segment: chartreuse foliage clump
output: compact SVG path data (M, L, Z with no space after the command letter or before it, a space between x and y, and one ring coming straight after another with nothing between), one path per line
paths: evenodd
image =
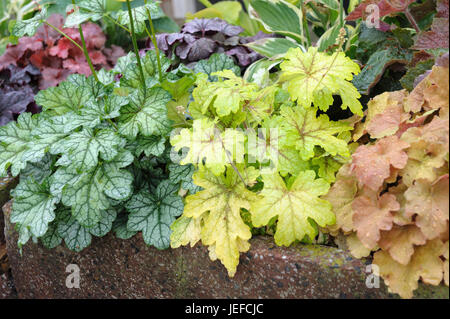
M352 161L340 169L335 183L328 194L322 198L330 202L336 215L336 225L327 228L333 235L344 234L346 239L346 245L354 256L358 258L364 257L374 252L374 262L379 268L379 272L391 291L405 298L411 298L420 281L430 285L449 284L449 138L449 72L447 55L445 64L433 66L432 71L409 93L405 90L382 93L369 102L365 121L357 124L352 139L361 143L352 156ZM367 144L367 136L372 141Z
M202 190L187 196L183 214L172 226L171 244L173 248L188 244L192 246L200 241L209 248L211 260L219 259L226 267L230 276L234 276L239 260L239 254L248 250L250 246L249 241L255 228L265 228L269 232L274 231L276 244L287 246L299 241L311 242L315 240L319 228L334 224L335 220L331 204L322 198L328 191L340 166L350 160L351 151L348 145L353 127L345 121L332 121L322 112L328 109L333 102L333 95L342 95L342 109L349 107L355 113L362 115L362 107L358 100L359 94L351 84L352 76L359 72L359 67L342 53L329 55L312 48L306 52L292 48L286 55L281 65L281 71L264 85L249 82L229 70L213 73L213 81L205 74L198 74L192 95L193 100L185 111L192 119L170 139L175 151L183 153L180 164L195 167L193 182Z

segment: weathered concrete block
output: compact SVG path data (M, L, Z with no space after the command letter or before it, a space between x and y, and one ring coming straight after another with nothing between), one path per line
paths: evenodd
M370 289L366 287L366 261L354 259L347 253L332 247L305 245L299 245L288 248L274 246L273 238L259 237L252 239L250 251L242 255L235 278L229 278L225 269L218 261L212 263L208 256L208 250L202 246L160 251L152 247L146 247L140 234L128 240L120 240L110 234L102 238L94 239L91 246L79 253L72 252L62 246L49 251L39 244L30 243L24 246L22 257L16 245L17 237L12 225L6 220L6 233L8 253L18 296L22 298L389 298L393 297L382 283L380 288ZM66 287L66 267L71 264L78 265L80 272L80 289ZM9 214L10 205L6 204L4 213Z
M17 184L17 179L8 177L6 178L0 178L0 246L5 243L4 234L4 222L3 213L1 208L10 198L10 190L16 186Z

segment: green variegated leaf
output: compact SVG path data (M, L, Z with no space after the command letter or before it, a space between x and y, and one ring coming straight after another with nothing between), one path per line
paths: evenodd
M29 149L28 144L31 139L31 131L36 122L32 118L30 113L22 113L18 118L17 122L11 122L0 128L0 177L5 177L9 167L11 170L11 174L16 177L20 172L20 171L26 167L26 161L23 161L23 157Z
M79 252L91 244L92 237L88 229L80 224L73 216L70 216L70 211L65 210L65 218L58 223L57 230L59 235L63 238L66 245L69 249L74 251Z
M102 184L105 194L113 199L121 201L126 199L130 197L132 193L132 184L134 179L132 175L129 171L122 169L115 164L117 163L104 163L99 170L98 180L100 184Z
M113 223L117 216L117 211L113 209L109 209L102 212L101 218L98 224L97 224L93 227L89 228L89 232L93 235L97 237L102 237L106 235L112 229Z
M262 23L266 30L290 37L300 43L304 40L303 19L303 15L301 10L295 6L283 0L253 0L249 6L248 10L251 17L256 20Z
M145 136L160 135L166 134L171 128L171 123L167 116L167 110L166 105L171 99L170 94L166 91L160 88L153 88L145 90L140 89L130 96L130 104L121 108L121 115L119 119L119 132L125 136L133 139L140 133Z
M194 173L195 169L193 165L179 165L174 163L169 165L169 172L170 170L169 178L172 183L177 184L181 184L182 189L188 190L191 194L195 194L197 192L201 190L201 188L193 183L192 177Z
M147 10L150 14L152 19L158 19L164 17L164 14L157 4L152 2L145 5L137 7L132 9L133 20L136 32L141 33L145 31L146 24L145 24L148 19ZM117 14L117 19L119 23L130 27L130 21L129 12L120 10Z
M138 66L135 62L135 55L128 55L120 60L120 65L116 67L116 71L120 71L123 75L121 79L121 87L127 87L136 89L141 88L142 84L141 74ZM150 88L154 86L159 83L158 76L158 67L155 50L152 50L147 52L145 56L141 60L143 70L147 88ZM163 73L163 77L167 77L167 71L171 65L170 60L162 54L160 54L161 68Z
M126 204L126 208L130 213L127 228L132 231L142 231L144 240L148 245L152 245L159 249L167 249L170 245L170 239L171 231L170 226L183 211L183 203L180 197L174 194L179 190L169 180L165 180L158 185L154 194L147 191L143 191L133 196L131 200Z
M74 184L68 184L63 188L62 199L63 204L69 207L72 207L72 214L79 223L87 227L92 227L100 221L102 212L110 207L110 202L103 191L104 189L104 185L100 183L98 179L100 172L99 168L97 167L92 170L81 175Z
M12 223L18 223L23 226L28 228L33 236L40 237L44 235L47 231L49 223L54 220L55 214L56 204L60 201L60 197L53 196L46 185L40 185L32 179L22 179L22 180L13 192L14 200L12 207L12 211L10 219Z
M239 66L235 65L234 60L230 57L223 53L215 53L210 56L208 60L201 60L195 65L194 70L195 73L204 73L208 75L208 79L212 82L218 80L217 76L213 76L210 74L220 71L227 70L231 70L235 75L239 76L241 72Z
M136 143L136 150L135 155L139 157L143 152L147 156L159 156L163 154L165 150L165 145L166 139L161 136L138 136Z
M90 100L96 98L99 93L97 87L91 84L93 80L88 80L84 75L74 74L68 77L67 81L62 82L56 87L52 87L41 91L35 96L35 100L38 105L42 106L44 110L53 110L58 114L63 114L70 111L77 111L82 107Z
M131 231L127 229L128 216L124 214L122 214L117 217L113 224L113 230L115 233L117 238L124 239L128 239L136 235L137 231Z
M36 13L32 18L25 20L17 21L14 26L12 30L12 35L17 36L15 37L33 36L36 32L39 27L47 18L47 7L45 6L43 7L42 7L41 11Z
M101 19L106 11L106 0L85 0L78 3L75 8L75 11L67 16L64 27L69 28L74 27L80 25L89 20L93 21L97 21Z
M32 179L39 184L42 184L46 178L47 178L52 174L52 170L53 158L48 154L43 157L41 161L35 163L29 162L26 167L21 174L21 178Z
M50 249L54 248L58 246L62 243L62 237L59 235L57 227L57 223L53 222L51 223L50 223L47 231L44 236L43 235L40 239L42 243L46 248Z

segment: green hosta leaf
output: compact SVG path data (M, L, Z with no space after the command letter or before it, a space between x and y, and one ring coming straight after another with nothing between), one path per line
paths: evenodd
M268 31L278 33L292 38L300 43L304 40L303 19L303 15L301 10L295 6L282 0L278 0L274 1L270 0L253 0L249 6L248 10L251 17L262 23L264 27Z
M26 166L26 162L21 159L28 150L28 145L31 139L31 131L36 122L32 118L30 113L22 113L18 118L17 122L11 122L0 128L0 177L4 177L7 175L7 171L10 166L12 176L17 176Z
M51 195L47 186L45 185L40 185L31 179L23 179L13 192L14 200L12 208L11 219L10 217L12 223L18 223L28 228L33 236L40 237L44 235L47 231L49 222L54 221L56 205L61 199L52 195Z
M47 18L47 7L43 6L40 12L37 12L32 18L25 20L17 21L14 26L12 30L12 35L17 36L15 37L33 36L36 32L39 27Z
M310 239L314 239L317 234L317 230L311 225L309 219L313 220L322 227L333 224L335 220L331 204L318 197L326 194L329 189L329 184L323 179L315 179L315 175L314 171L304 171L299 174L290 186L285 184L282 178L277 174L272 174L263 176L264 188L260 194L260 199L252 203L252 207L250 211L252 215L252 223L257 227L267 225L271 219L277 216L278 220L277 227L275 234L275 242L279 245L283 245L288 246L296 240L301 240L307 235Z
M148 245L152 245L159 249L165 249L169 247L170 243L170 237L171 233L170 226L174 221L183 211L183 203L180 197L174 194L177 192L177 187L172 184L168 179L159 184L154 194L152 194L147 191L143 191L133 196L131 200L127 203L126 208L130 213L127 228L132 231L142 231L144 240Z
M248 82L255 83L261 87L265 87L269 85L271 80L270 77L270 72L273 68L281 63L283 59L274 59L276 60L268 59L262 59L255 62L248 67L244 75L244 79Z
M280 111L281 115L279 122L282 126L283 136L280 143L294 147L299 151L303 160L307 160L314 157L314 147L319 146L332 155L341 155L346 157L351 156L346 142L336 137L339 133L352 130L351 126L344 123L329 121L328 117L324 114L316 118L317 109L311 107L307 109L301 106L291 107L283 106Z
M137 7L132 9L132 12L135 29L137 33L141 33L145 31L146 24L145 24L148 19L147 10L149 11L152 19L156 19L164 17L164 14L156 3L152 2L145 5ZM130 19L128 11L119 11L117 14L117 21L121 24L130 27Z
M371 88L375 86L381 78L386 68L392 64L397 63L407 64L412 59L412 55L410 50L403 49L399 47L389 46L388 48L380 50L376 52L370 57L365 66L362 70L360 74L356 75L353 81L354 86L363 94L369 94Z
M247 44L245 45L253 50L266 57L271 58L276 58L283 55L287 53L290 48L300 48L301 46L297 43L288 39L284 38L264 38Z
M110 207L110 202L103 191L104 189L104 184L100 183L99 178L100 172L98 167L92 170L83 174L72 184L67 184L63 189L62 200L63 204L69 207L72 207L72 214L80 224L86 227L92 227L100 221L102 212Z
M119 132L125 136L131 138L135 138L140 133L145 136L160 135L164 135L171 130L171 123L167 116L167 110L166 105L171 99L170 94L166 91L160 88L152 88L145 91L141 89L137 91L130 96L130 104L121 108L121 115L119 119Z
M204 73L208 75L208 79L211 83L218 80L217 76L213 76L212 73L225 70L231 70L237 76L239 76L241 72L240 68L236 64L235 66L234 60L230 57L223 53L213 53L208 60L201 60L195 65L194 70L195 73Z
M357 90L350 81L353 79L353 74L358 74L360 70L358 65L350 59L342 52L337 52L331 55L317 51L317 48L310 47L307 52L303 52L299 49L290 49L285 57L285 61L281 64L282 74L280 79L291 95L292 99L304 107L308 107L312 104L322 110L327 111L329 107L333 102L333 94L340 94L342 101L342 109L349 107L352 112L362 116L362 106L359 101L360 95Z
M93 21L97 21L101 19L106 11L106 0L85 0L78 3L77 4L74 12L67 16L64 27L68 28L80 25L89 20Z
M100 94L98 84L93 83L93 78L87 79L84 75L74 74L69 76L67 80L61 83L56 87L52 87L41 91L35 96L35 100L38 105L42 106L44 110L53 110L58 114L63 114L70 111L77 111L86 104L89 100L97 98Z

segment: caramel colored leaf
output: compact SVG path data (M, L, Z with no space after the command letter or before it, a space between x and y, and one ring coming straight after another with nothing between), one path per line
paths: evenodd
M358 237L367 248L372 249L375 247L380 239L380 230L391 230L393 223L393 216L392 212L398 211L400 209L400 205L396 200L395 196L390 194L385 193L381 197L362 195L355 199L352 205L352 209L354 210L353 221L354 226L357 232Z

